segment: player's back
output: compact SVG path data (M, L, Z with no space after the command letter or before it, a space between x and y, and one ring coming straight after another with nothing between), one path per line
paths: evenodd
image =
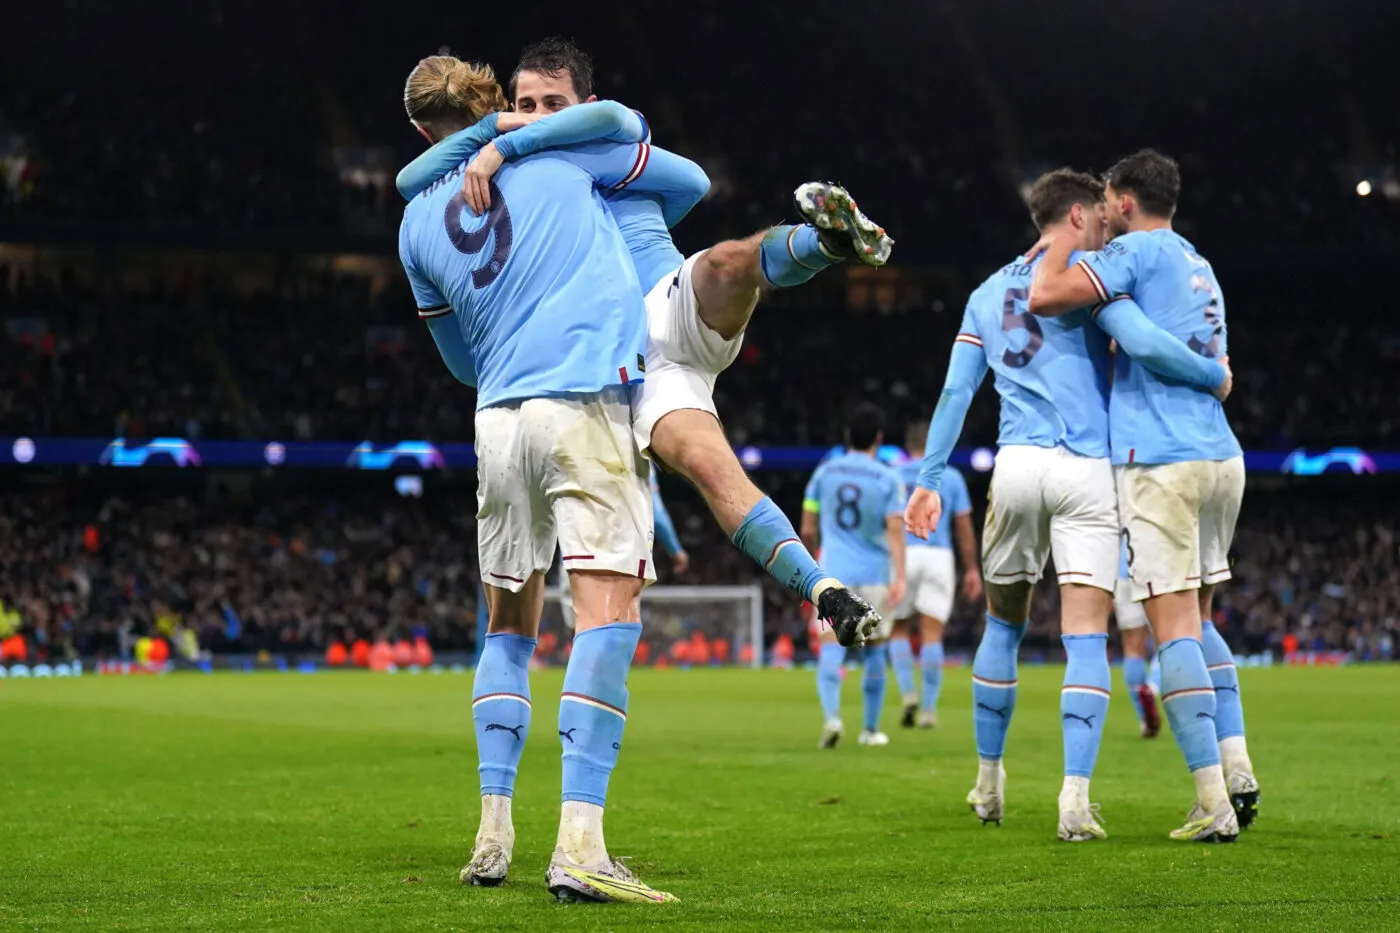
M1154 374L1121 353L1115 363L1110 425L1114 463L1164 463L1194 460L1224 460L1242 455L1219 400L1200 388ZM1133 281L1131 295L1153 323L1182 341L1197 353L1216 359L1228 353L1224 297L1210 263L1199 255L1191 243L1170 229L1126 233L1089 258L1084 267L1112 281L1104 267L1130 267Z
M479 409L526 398L590 392L640 378L647 336L640 285L614 220L608 213L589 173L557 152L544 152L504 165L493 178L492 206L484 218L474 217L466 207L460 185L461 165L416 197L406 206L399 247L411 279L428 281L453 310L477 365Z
M849 451L818 467L807 487L807 508L815 504L819 513L822 563L829 572L849 585L880 585L890 582L891 556L885 530L887 517L901 512L905 499L903 482L895 469L866 454Z
M1029 262L1020 257L991 275L970 297L958 340L982 346L1000 398L999 445L1062 446L1086 457L1108 457L1109 339L1093 325L1087 309L1054 318L1042 318L1028 313L1027 302L1033 270L1040 259Z
M953 548L952 531L953 516L971 511L970 495L965 479L959 470L950 466L944 470L940 491L942 508L937 526L926 540L906 531L906 547L932 547L949 549ZM922 460L910 460L900 465L897 469L907 491L912 492L917 486L918 477L922 467Z

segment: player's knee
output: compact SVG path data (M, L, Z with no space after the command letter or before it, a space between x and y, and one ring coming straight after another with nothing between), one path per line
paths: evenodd
M760 276L756 250L743 241L726 241L716 244L702 254L697 265L700 276L721 288L755 287Z

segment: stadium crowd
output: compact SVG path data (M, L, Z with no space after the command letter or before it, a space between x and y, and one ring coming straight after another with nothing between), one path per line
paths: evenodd
M474 393L452 380L425 330L391 287L372 297L363 281L339 278L298 297L235 295L213 289L192 294L153 290L100 295L44 283L0 291L0 315L12 328L0 338L0 436L41 435L395 441L407 438L462 442L472 440ZM887 406L893 423L927 416L942 386L944 367L966 293L954 282L916 308L852 312L840 292L785 293L764 305L752 321L743 355L717 384L717 404L735 444L820 444L841 442L834 432L855 390ZM1295 298L1291 306L1266 296L1229 305L1236 387L1228 407L1235 430L1245 447L1264 449L1350 445L1386 447L1400 443L1400 411L1393 405L1400 338L1376 316L1334 319L1319 328L1314 304ZM995 441L996 398L988 387L968 415L967 441L985 444ZM833 339L853 332L860 336L833 350ZM816 368L822 377L794 379ZM1347 399L1340 408L1323 400Z
M470 490L428 488L423 500L376 493L364 487L312 492L303 487L204 491L178 495L142 483L98 493L91 486L41 485L0 495L0 640L21 633L34 657L123 656L141 635L160 635L176 646L197 643L198 651L321 655L332 641L401 639L423 634L437 651L473 649L476 625L474 496ZM1400 629L1400 526L1375 513L1369 498L1355 493L1310 493L1297 488L1248 495L1235 550L1235 581L1222 589L1218 615L1236 651L1343 650L1364 658L1393 658ZM693 564L679 577L664 566L661 582L686 584L764 582L767 642L787 634L801 649L808 635L797 605L724 538L692 492L666 485L670 507ZM1057 590L1042 582L1026 643L1027 652L1058 656ZM965 650L974 644L982 608L959 601L948 631L949 646ZM805 477L798 473L762 473L763 481L794 514ZM974 484L974 502L985 493Z

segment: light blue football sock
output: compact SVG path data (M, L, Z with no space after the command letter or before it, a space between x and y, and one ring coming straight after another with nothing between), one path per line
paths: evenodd
M1185 637L1170 641L1160 647L1158 653L1161 665L1162 701L1175 739L1191 771L1221 763L1215 731L1216 698L1200 642L1193 638Z
M828 719L839 718L840 714L841 675L846 653L846 649L838 644L825 643L820 646L818 659L817 682L818 693L824 717Z
M1233 655L1228 645L1211 621L1204 619L1202 644L1204 657L1215 693L1216 705L1215 729L1217 741L1228 738L1245 736L1245 728L1238 676Z
M1091 778L1099 749L1110 700L1111 676L1107 653L1107 634L1064 635L1061 639L1067 655L1067 663L1060 701L1064 755L1064 772L1066 776Z
M1148 668L1147 681L1157 695L1161 697L1161 678L1160 651L1153 656Z
M558 718L563 764L562 800L605 805L609 778L617 763L625 724L628 704L627 678L641 632L641 623L610 623L575 635L565 675Z
M891 638L887 645L890 662L902 698L915 693L915 681L914 658L909 639L905 637Z
M816 228L810 225L781 225L769 230L761 241L759 254L761 270L766 282L775 287L790 287L807 282L821 271L843 260L830 256L821 246Z
M532 708L528 680L528 665L536 645L536 639L510 633L487 634L474 676L472 714L478 751L481 794L512 796L521 756L530 725Z
M1147 677L1147 663L1144 658L1130 657L1124 657L1122 661L1122 671L1129 695L1140 724L1144 717L1144 712L1141 699L1138 695L1138 688L1146 683Z
M887 645L883 643L865 647L864 675L862 683L864 702L864 710L863 724L866 731L878 731L885 696L889 658Z
M984 632L974 658L972 674L976 741L979 757L996 761L1003 757L1007 734L1016 703L1018 670L1017 657L1020 642L1026 625L1009 623L987 613Z
M936 712L942 686L944 655L944 647L942 642L938 641L921 645L920 660L923 688L921 700L921 709L925 711Z
M733 543L782 585L807 601L811 601L815 584L827 576L803 544L788 518L770 498L765 497L750 510L732 536Z

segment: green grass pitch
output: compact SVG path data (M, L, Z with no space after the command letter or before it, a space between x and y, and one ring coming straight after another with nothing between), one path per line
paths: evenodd
M894 695L886 712L889 748L858 748L859 677L848 675L844 694L847 740L833 752L815 748L820 724L812 671L633 671L629 729L610 795L607 842L649 882L680 897L675 906L557 905L542 886L558 810L557 670L534 675L534 717L515 802L518 841L510 881L493 891L458 885L479 813L467 675L266 674L0 681L0 929L382 930L713 929L738 930L1327 930L1400 929L1400 670L1384 667L1242 671L1251 749L1264 791L1260 822L1231 847L1176 844L1166 838L1190 804L1191 784L1170 735L1142 742L1119 676L1094 788L1110 839L1069 846L1055 839L1061 749L1057 710L1060 669L1025 667L1008 754L1008 819L1002 828L981 826L962 801L975 775L968 673L947 676L940 731L898 730Z

